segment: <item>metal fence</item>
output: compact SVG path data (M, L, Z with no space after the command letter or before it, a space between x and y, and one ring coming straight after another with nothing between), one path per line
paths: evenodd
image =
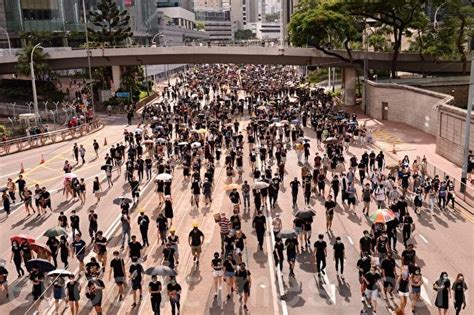
M80 137L97 129L103 125L100 120L96 120L76 127L63 129L50 132L41 133L41 134L18 138L1 142L0 143L0 156L18 152L55 143Z

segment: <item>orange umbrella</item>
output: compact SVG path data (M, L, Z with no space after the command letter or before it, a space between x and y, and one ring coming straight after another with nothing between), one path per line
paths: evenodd
M31 250L38 254L46 253L51 256L52 256L52 254L50 250L46 245L42 244L33 243L35 244L30 244L30 246Z
M35 239L32 238L24 234L21 234L14 236L10 238L10 240L11 242L16 241L20 244L25 240L30 244L31 244L35 243Z

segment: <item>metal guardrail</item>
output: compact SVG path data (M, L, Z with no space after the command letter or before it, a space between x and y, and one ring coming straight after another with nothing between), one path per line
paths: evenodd
M95 120L91 122L71 128L68 128L39 134L0 142L0 156L23 151L32 148L40 147L46 145L64 141L68 139L73 139L87 134L93 130L98 129L103 123L99 120Z

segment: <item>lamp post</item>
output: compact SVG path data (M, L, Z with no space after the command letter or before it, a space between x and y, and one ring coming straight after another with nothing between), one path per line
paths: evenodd
M90 84L91 98L91 102L92 110L95 118L95 109L94 101L93 82L92 78L91 59L91 53L89 45L88 31L87 26L88 22L87 21L87 16L86 11L85 0L82 0L83 11L84 25L85 32L86 46L87 59L88 65L89 78Z
M35 115L35 123L38 124L39 113L38 106L35 77L34 66L34 62L33 58L35 49L38 48L42 48L40 43L38 43L38 44L34 46L31 52L30 59L30 67L32 80L33 100L34 109Z
M3 31L6 36L8 43L9 51L9 55L12 56L11 43L9 35L6 29L5 28L1 28L0 26L0 31Z
M469 159L470 143L471 120L472 110L474 99L474 55L471 51L471 63L470 76L468 100L466 116L465 123L464 148L463 162L461 178L461 185L460 190L463 194L466 189L467 175Z
M151 41L152 47L156 47L155 37L156 38L158 36L162 36L164 35L160 32L158 33L157 33L152 37Z
M447 3L445 2L440 5L439 5L435 11L433 21L433 25L434 29L437 29L439 23L438 22L437 17L439 10Z

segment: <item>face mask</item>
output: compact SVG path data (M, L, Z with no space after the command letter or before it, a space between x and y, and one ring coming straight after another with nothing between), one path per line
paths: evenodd
M339 240L335 241L339 244L342 242Z
M462 281L463 281L464 278L463 277L459 277L459 280Z
M444 275L443 278L445 280L449 279L448 278L448 276Z

